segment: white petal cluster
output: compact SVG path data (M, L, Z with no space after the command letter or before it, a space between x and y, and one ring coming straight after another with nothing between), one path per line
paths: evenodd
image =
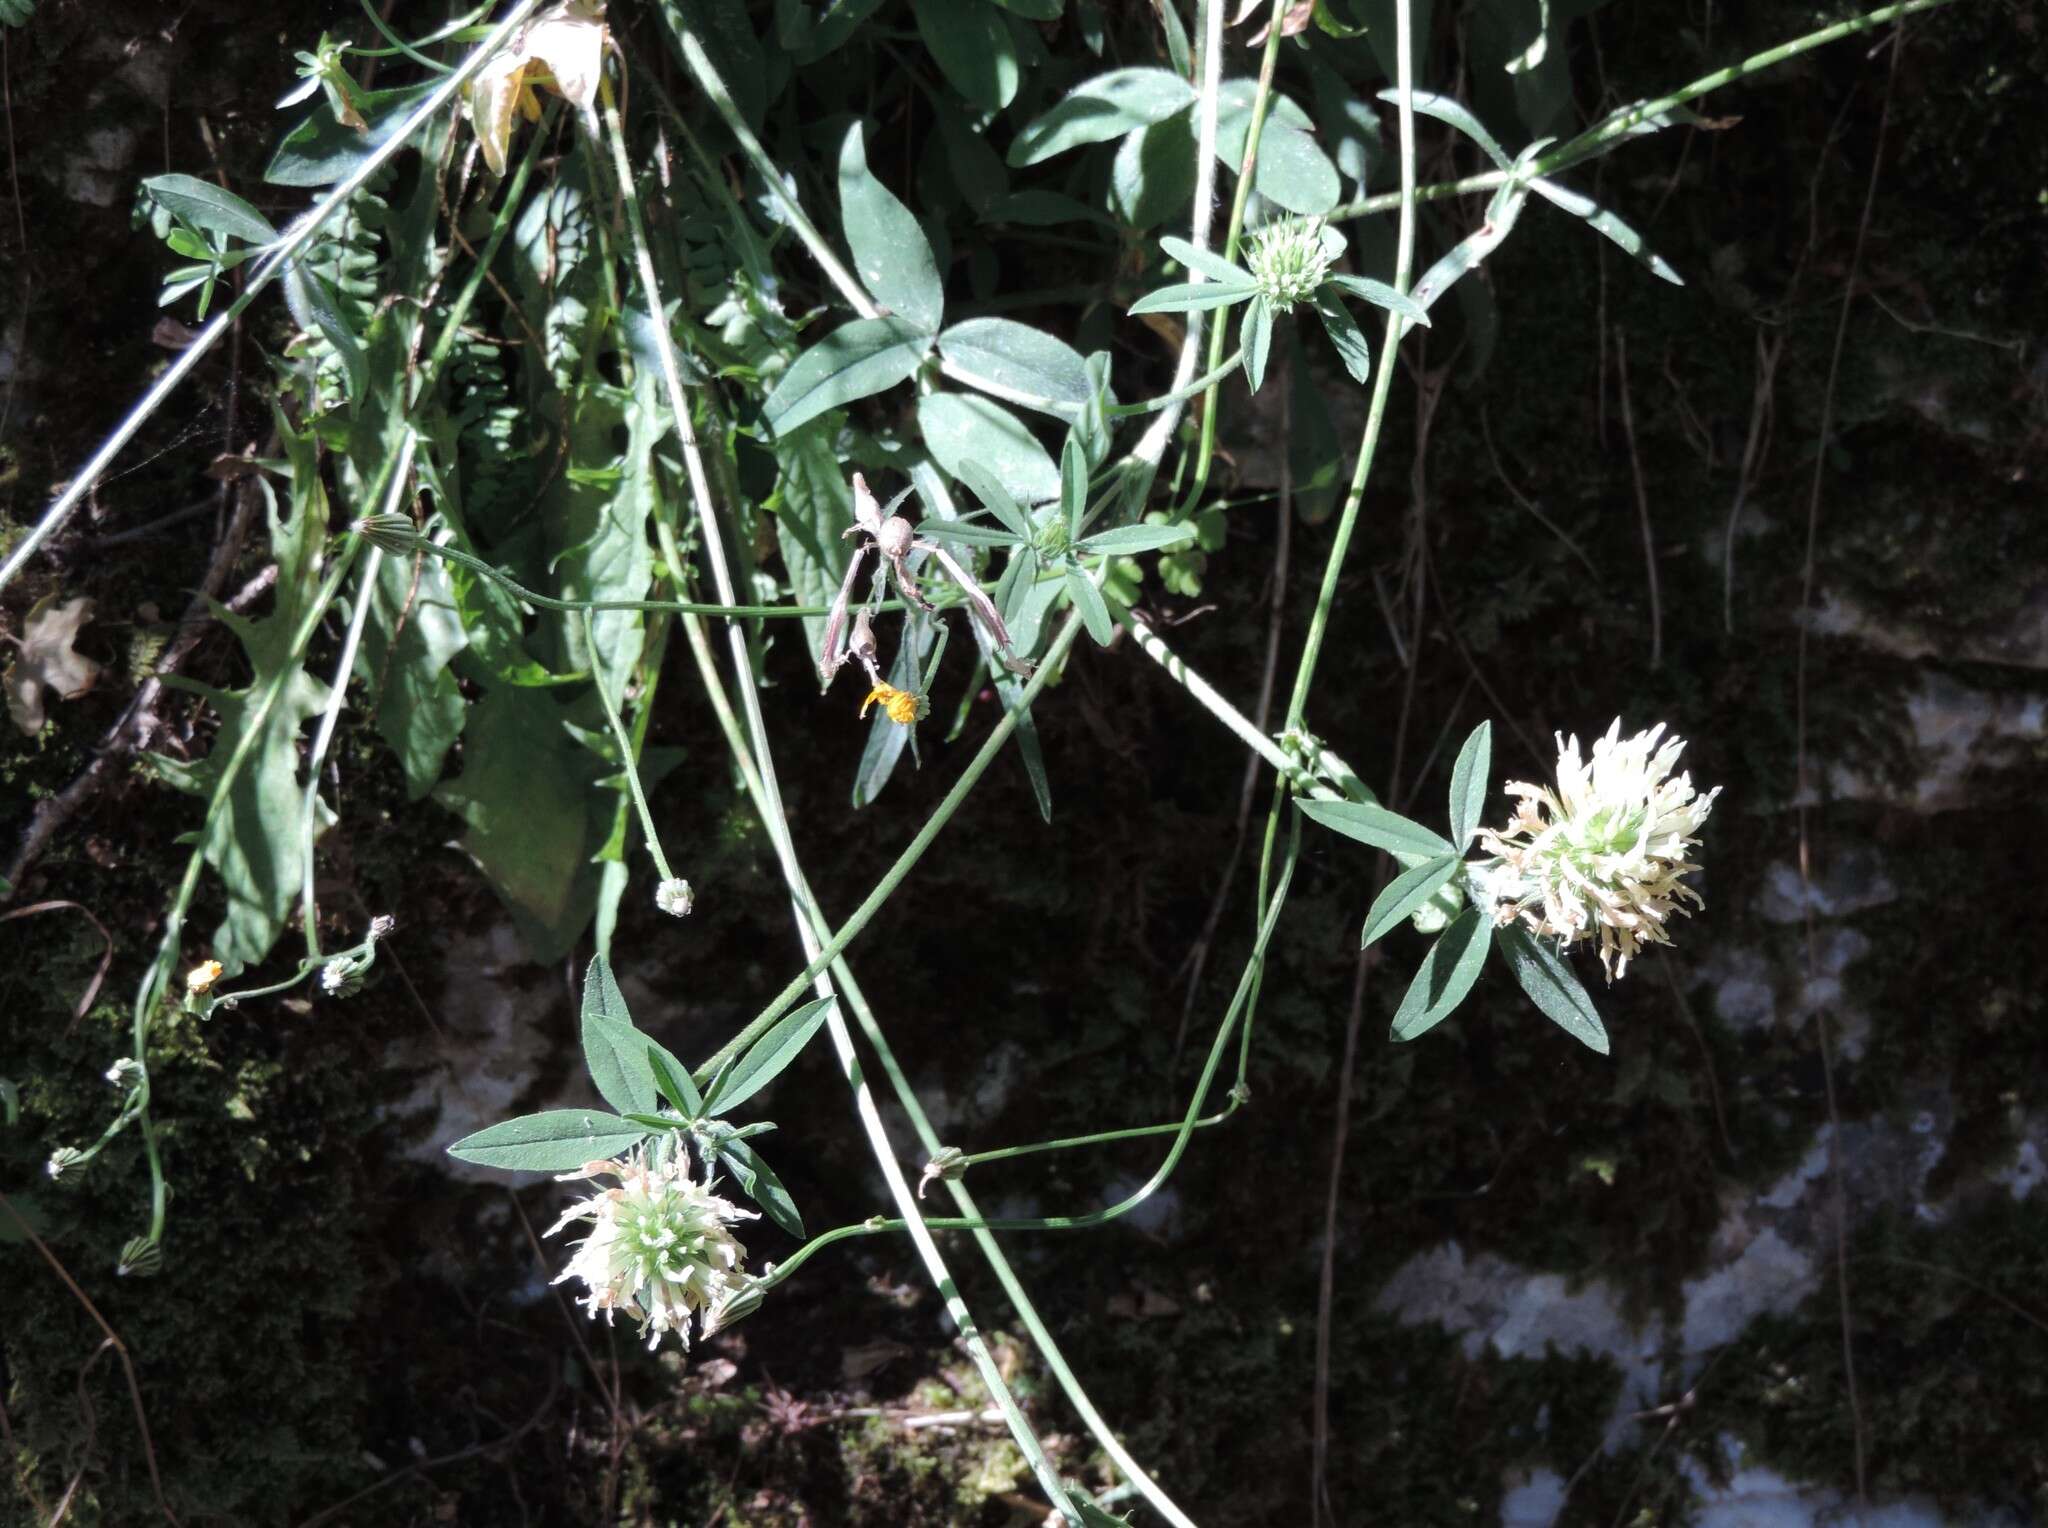
M1298 303L1310 300L1327 275L1333 258L1343 250L1342 240L1319 219L1288 218L1264 226L1251 238L1245 261L1262 294L1277 312L1287 313Z
M739 1270L746 1251L729 1230L732 1223L756 1216L713 1194L693 1178L686 1153L678 1151L658 1161L637 1150L623 1159L593 1162L565 1179L615 1176L621 1186L599 1192L571 1207L547 1233L552 1236L579 1219L590 1222L590 1230L555 1283L575 1278L588 1285L582 1302L591 1317L623 1311L638 1320L652 1350L665 1332L674 1332L684 1348L689 1346L692 1313L701 1313L704 1336L717 1329L720 1314L751 1281Z
M1681 878L1699 868L1685 858L1721 789L1697 795L1688 774L1671 775L1685 742L1675 737L1661 743L1664 725L1623 739L1618 718L1584 761L1577 738L1560 737L1556 789L1511 781L1505 790L1520 800L1514 818L1503 830L1482 830L1480 846L1499 860L1480 878L1495 899L1495 918L1504 925L1518 918L1534 932L1568 945L1597 936L1609 982L1622 975L1644 944L1669 942L1666 921L1703 901Z
M466 89L466 101L485 160L494 175L504 175L515 115L537 122L541 114L538 90L553 89L579 110L593 135L597 130L596 110L606 44L603 0L563 0L529 21L483 68Z

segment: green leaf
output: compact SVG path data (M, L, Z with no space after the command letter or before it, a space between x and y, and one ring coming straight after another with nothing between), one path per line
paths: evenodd
M1250 273L1214 252L1202 249L1176 236L1164 236L1159 241L1160 247L1167 255L1193 272L1197 270L1213 281L1228 285L1257 286Z
M1170 285L1147 294L1134 303L1128 311L1133 316L1148 312L1209 310L1226 307L1253 296L1259 289L1248 280L1241 284L1216 282Z
M1088 633L1099 645L1107 647L1113 636L1115 627L1101 593L1085 572L1069 565L1064 571L1064 581L1070 596L1079 610Z
M709 1113L725 1114L763 1089L794 1061L828 1019L835 998L823 997L811 1000L788 1013L751 1045L726 1075L704 1106Z
M1015 735L1019 754L1042 819L1049 825L1053 819L1053 806L1047 769L1031 709L1019 704L1024 684L1011 675L1003 675L996 680L997 692L1006 710L1017 713ZM1028 652L1035 644L1039 622L1042 618L1042 613L1034 619L1029 643L1019 636L1019 650ZM1005 615L1014 635L1023 628L1006 610Z
M1369 342L1342 300L1325 292L1319 292L1313 301L1324 328L1346 369L1353 379L1362 385L1371 379L1371 351Z
M1197 147L1189 113L1180 112L1124 135L1111 168L1110 202L1121 219L1134 229L1147 230L1174 216L1191 201L1196 178Z
M695 1120L707 1114L707 1105L695 1085L688 1068L668 1050L657 1042L642 1036L645 1055L657 1088L671 1106L689 1120Z
M930 334L904 318L891 318L853 320L804 351L786 370L762 405L762 421L776 437L785 436L823 413L883 391L914 376L932 344Z
M1088 554L1130 555L1182 545L1196 538L1196 527L1189 523L1172 524L1140 524L1115 527L1095 532L1078 542L1077 549Z
M1002 13L979 0L911 0L917 26L926 48L948 81L974 104L991 113L1007 107L1016 94L1021 72L1014 42Z
M292 501L289 519L281 517L267 479L255 479L265 504L271 558L278 570L270 615L252 620L216 605L215 616L238 638L252 674L248 687L237 691L221 691L180 676L168 676L167 685L206 697L220 718L205 759L178 762L152 754L148 765L170 784L211 798L198 853L220 878L226 910L212 937L213 954L233 972L262 959L271 949L300 890L304 867L300 765L303 726L327 706L329 686L304 669L294 648L296 630L316 613L330 510L315 442L278 413L275 422L292 468ZM246 760L223 797L218 788L227 761L246 746ZM333 820L332 813L320 807L316 832Z
M1593 1051L1606 1056L1610 1050L1608 1035L1589 995L1554 946L1537 939L1518 923L1494 928L1494 943L1513 972L1524 993L1550 1019Z
M792 1199L776 1175L750 1146L737 1139L727 1138L718 1148L718 1157L733 1174L743 1191L759 1205L773 1223L793 1237L802 1240L805 1236L801 1218Z
M512 1119L476 1132L447 1147L449 1155L481 1165L508 1170L555 1173L575 1171L591 1161L615 1159L651 1134L646 1128L597 1110L557 1110Z
M284 295L294 318L303 329L316 330L334 350L345 370L349 398L360 401L369 387L369 362L364 346L349 323L338 298L322 276L304 261L293 261L284 272Z
M856 119L843 140L837 169L843 226L861 282L881 304L928 333L940 327L944 301L941 280L929 242L917 220L907 207L870 172L865 155L862 123Z
M1083 83L1017 134L1006 157L1012 167L1028 166L1074 147L1108 140L1161 121L1185 110L1195 99L1195 92L1185 79L1169 70L1143 67L1112 70ZM972 8L958 0L941 0L964 10Z
M1511 180L1498 189L1490 202L1486 216L1474 232L1439 258L1413 287L1411 296L1426 307L1431 306L1464 275L1477 266L1506 240L1518 219L1528 195L1527 185Z
M1432 897L1457 871L1460 861L1456 855L1446 855L1425 861L1394 878L1375 899L1362 930L1360 949L1370 946Z
M1085 452L1076 436L1070 433L1063 445L1061 460L1061 505L1070 539L1079 540L1087 506L1089 473Z
M355 597L371 599L354 673L374 702L378 731L393 750L405 778L407 799L417 801L429 793L439 778L448 753L465 724L468 710L449 665L468 644L446 562L425 552L382 559L373 588ZM426 529L433 535L443 523L437 514Z
M957 544L997 547L1011 547L1029 544L1028 538L1020 537L1008 529L960 521L935 521L929 519L918 526L920 533L936 540Z
M25 27L31 18L33 12L35 0L0 0L0 24L15 27ZM17 1207L23 1202L17 1198Z
M1599 206L1590 199L1546 179L1538 178L1529 183L1535 191L1560 209L1584 221L1662 279L1679 286L1685 285L1683 279L1671 265L1648 247L1642 235L1617 215Z
M934 393L918 400L918 420L927 450L944 471L981 494L981 484L968 476L969 465L978 469L982 478L997 481L1018 504L1041 503L1059 497L1059 468L1050 454L1018 417L991 399L976 395Z
M1457 852L1455 847L1427 828L1382 807L1358 802L1301 799L1296 803L1308 818L1354 839L1394 854L1416 854L1432 858Z
M1414 111L1449 125L1472 139L1498 168L1505 170L1512 167L1512 162L1500 144L1465 106L1453 98L1424 91L1413 91L1412 96ZM1399 92L1395 88L1378 92L1378 99L1398 106Z
M997 4L1016 14L1035 21L1057 21L1062 13L1065 0L993 0Z
M851 548L843 533L853 525L851 490L833 447L833 432L822 423L777 440L776 455L781 472L774 500L776 538L796 602L827 607L837 596ZM809 652L821 651L826 617L806 617L802 620Z
M594 957L586 970L581 1008L581 1040L587 1069L600 1095L617 1111L651 1112L659 1104L659 1092L646 1052L647 1040L634 1025L607 961L602 956Z
M1475 982L1489 948L1482 915L1477 908L1468 908L1453 920L1428 953L1403 998L1392 1023L1391 1037L1399 1042L1413 1040L1443 1020L1460 1004Z
M270 184L298 187L328 186L345 178L388 141L433 88L432 82L388 90L357 91L354 99L368 129L361 132L338 121L324 102L284 136L262 178Z
M213 183L188 175L172 173L144 179L142 188L159 205L202 231L229 235L259 246L274 243L279 237L277 230L250 203Z
M1487 798L1491 763L1491 725L1489 720L1480 723L1466 739L1454 764L1449 800L1451 840L1461 852L1480 823Z
M978 461L969 460L961 462L957 476L982 502L1016 541L1029 542L1032 537L1030 520L1023 508L993 471Z
M1069 420L1089 402L1094 390L1083 356L1070 345L1038 329L1004 318L981 318L960 323L939 334L937 342L941 357L967 375L959 377L1013 403Z
M1334 208L1343 194L1339 172L1309 132L1281 121L1269 121L1262 131L1254 187L1265 198L1294 213L1319 217Z
M1398 312L1411 322L1426 326L1430 323L1427 310L1411 297L1382 282L1348 274L1336 274L1328 277L1327 282L1377 307Z
M1263 296L1256 296L1248 303L1241 321L1240 339L1243 355L1243 366L1250 391L1255 394L1261 388L1270 351L1274 319L1272 307Z

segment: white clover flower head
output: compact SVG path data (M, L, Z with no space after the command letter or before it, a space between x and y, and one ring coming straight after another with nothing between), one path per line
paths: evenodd
M122 1057L116 1060L104 1075L107 1082L119 1089L126 1089L137 1084L144 1078L144 1068L133 1058Z
M593 1318L602 1311L608 1322L621 1309L638 1320L652 1350L665 1332L674 1332L684 1349L689 1345L692 1313L702 1313L704 1335L716 1330L720 1320L738 1319L733 1305L752 1282L740 1269L746 1251L728 1229L736 1221L758 1217L711 1193L709 1184L693 1179L687 1153L679 1150L658 1160L637 1149L622 1159L590 1162L581 1172L564 1175L562 1180L615 1176L621 1186L601 1191L571 1207L549 1231L552 1236L576 1220L588 1220L592 1227L555 1283L576 1277L588 1286L582 1303Z
M1505 790L1520 800L1514 817L1503 830L1482 829L1480 847L1499 858L1491 865L1475 868L1475 885L1494 898L1496 919L1504 925L1518 918L1537 935L1556 938L1562 947L1597 936L1609 983L1622 975L1644 944L1670 943L1666 925L1672 913L1689 913L1683 902L1703 905L1700 895L1681 880L1699 867L1685 859L1721 788L1697 795L1688 774L1671 774L1685 743L1676 736L1663 743L1664 725L1623 739L1619 718L1594 745L1590 763L1582 759L1577 737L1559 739L1556 789L1510 781Z
M1326 278L1333 255L1341 250L1341 239L1329 240L1321 218L1288 218L1265 225L1253 237L1247 252L1247 264L1264 298L1277 312L1286 313L1299 302L1308 301Z
M655 895L655 904L658 910L673 917L683 917L690 913L694 904L694 896L689 881L678 877L664 879L658 886Z

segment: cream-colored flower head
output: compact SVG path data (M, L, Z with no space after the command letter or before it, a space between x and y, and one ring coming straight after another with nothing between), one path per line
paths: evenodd
M1669 943L1666 923L1686 900L1699 907L1703 900L1681 878L1699 868L1685 858L1721 789L1697 796L1688 774L1671 775L1685 742L1675 737L1661 743L1663 725L1623 739L1618 718L1605 736L1594 743L1590 763L1582 759L1577 737L1559 739L1556 789L1510 781L1506 792L1520 800L1514 817L1503 830L1482 829L1479 844L1499 860L1477 877L1494 898L1496 919L1504 925L1518 918L1537 935L1555 938L1564 946L1597 936L1608 981L1618 978L1645 943Z
M1342 237L1326 227L1322 219L1291 217L1265 225L1252 236L1245 261L1262 294L1277 312L1287 313L1298 303L1310 300L1327 275L1332 261L1343 249Z
M564 0L537 15L491 58L466 89L467 104L483 155L493 174L504 175L515 114L538 122L541 112L538 90L554 89L580 111L590 132L597 132L596 106L606 46L603 0Z
M674 1332L683 1347L688 1348L692 1313L703 1313L705 1334L715 1329L714 1315L750 1282L740 1267L746 1251L728 1229L734 1222L758 1217L717 1196L692 1177L687 1154L679 1149L658 1163L639 1149L622 1159L594 1162L561 1180L615 1176L621 1186L599 1192L571 1207L547 1233L554 1236L575 1220L588 1220L592 1227L555 1283L578 1277L588 1286L582 1302L591 1317L623 1311L638 1320L652 1350L665 1332Z

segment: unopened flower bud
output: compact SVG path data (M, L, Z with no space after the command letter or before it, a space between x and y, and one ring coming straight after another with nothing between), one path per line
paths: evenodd
M660 882L655 894L655 902L657 909L665 914L679 918L688 915L692 910L694 903L693 891L688 881L676 876Z
M60 1147L51 1155L46 1164L46 1172L51 1179L59 1181L66 1173L75 1169L86 1160L85 1154L73 1148L67 1147Z
M929 1160L925 1166L917 1190L918 1197L922 1199L929 1184L937 1180L956 1181L963 1177L967 1166L964 1152L958 1147L944 1147Z
M145 1076L144 1068L135 1059L124 1057L117 1060L105 1073L106 1080L116 1088L125 1090L139 1084Z

